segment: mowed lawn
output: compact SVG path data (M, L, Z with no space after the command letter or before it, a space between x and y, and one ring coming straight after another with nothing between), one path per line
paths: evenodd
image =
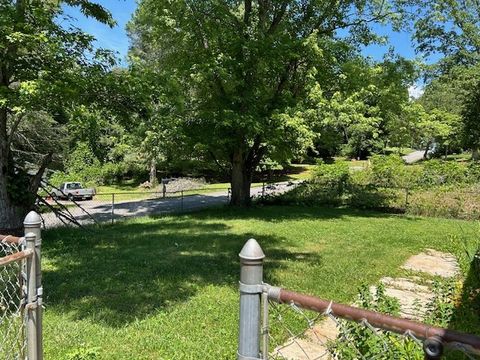
M409 257L427 247L461 253L462 249L451 240L452 235L470 242L478 235L476 223L443 219L407 217L354 210L278 206L239 210L225 208L184 215L159 218L144 218L94 229L91 233L76 229L62 229L45 232L44 236L45 350L45 359L68 359L83 352L85 359L235 359L237 343L239 252L247 238L255 237L266 252L265 276L268 283L342 302L352 302L361 283L373 284L383 276L398 274L400 265Z

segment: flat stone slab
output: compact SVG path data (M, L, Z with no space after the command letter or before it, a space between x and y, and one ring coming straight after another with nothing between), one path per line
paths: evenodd
M453 255L430 249L426 249L424 252L410 257L402 267L404 269L420 272L423 272L435 276L439 276L447 278L456 276L459 272L459 267L456 259Z
M305 331L301 338L292 338L277 348L271 353L283 359L294 360L329 359L333 358L327 349L327 343L336 339L339 333L335 321L327 317L312 328ZM419 275L399 278L384 277L380 280L385 286L386 295L397 299L400 305L400 317L415 320L422 320L426 314L427 306L433 299L433 294L431 288L432 281L423 279ZM445 277L453 277L459 273L459 267L455 257L450 254L426 248L424 252L410 257L402 267L409 270ZM371 286L370 290L373 295L376 290L376 286Z
M401 278L397 278L385 277L380 280L386 287L391 287L397 289L423 293L430 293L431 290L428 286L419 284L422 280L421 278L417 277ZM431 280L425 283L431 284Z

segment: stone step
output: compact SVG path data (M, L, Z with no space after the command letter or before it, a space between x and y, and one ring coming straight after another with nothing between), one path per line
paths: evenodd
M456 259L452 254L437 251L432 249L426 249L424 252L410 257L402 267L404 269L419 272L423 272L435 276L440 276L446 278L457 276L460 270Z
M307 330L301 338L291 338L284 344L274 350L272 354L279 354L281 359L296 360L327 359L333 359L327 350L326 344L336 339L339 333L335 320L327 317L312 328ZM434 296L430 287L433 281L425 280L417 276L395 278L385 277L380 280L385 286L386 295L398 299L401 308L400 316L408 319L421 321L425 317L428 306ZM450 254L426 248L424 252L410 257L401 268L447 278L455 276L459 273L459 267L455 257ZM376 291L376 287L371 285L370 291L373 295Z

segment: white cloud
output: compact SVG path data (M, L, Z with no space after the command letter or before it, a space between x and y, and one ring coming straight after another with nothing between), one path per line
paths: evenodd
M423 95L424 91L424 87L419 85L413 85L408 88L408 92L411 99L417 99Z

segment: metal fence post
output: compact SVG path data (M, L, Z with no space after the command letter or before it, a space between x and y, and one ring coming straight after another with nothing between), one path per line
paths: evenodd
M181 210L183 213L184 207L184 192L182 189L181 194Z
M39 214L31 210L27 215L24 221L24 225L25 233L28 234L33 233L35 237L34 244L35 252L32 258L35 268L36 279L35 280L36 290L35 295L37 303L36 310L31 312L36 312L36 333L37 353L35 359L42 360L43 358L43 345L42 338L43 334L42 327L43 318L42 309L43 289L42 284L41 259L41 246L42 242L41 231L41 226L42 222Z
M116 194L112 193L112 197L111 201L112 199L111 208L111 222L113 225L114 221L114 217L115 213L114 214L115 202L115 195Z
M250 239L246 243L239 254L241 271L240 276L240 309L239 332L238 360L260 359L260 335L261 295L263 291L263 260L265 256L258 242L254 239Z
M406 212L408 208L409 194L409 189L407 186L405 189L405 210Z
M38 349L37 344L37 313L36 309L37 305L36 269L35 252L35 242L36 238L35 234L31 232L25 235L25 239L26 249L32 251L32 255L27 258L26 263L27 300L26 303L26 324L27 346L27 360L37 360Z

